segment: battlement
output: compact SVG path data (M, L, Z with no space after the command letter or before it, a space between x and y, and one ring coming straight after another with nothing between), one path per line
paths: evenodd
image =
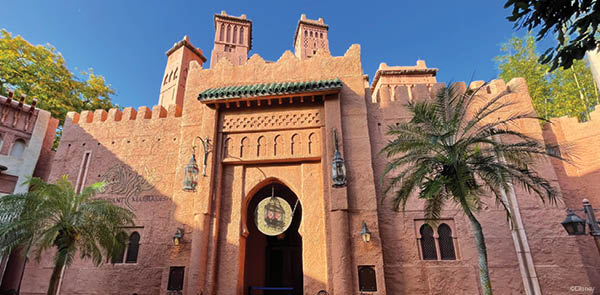
M14 99L14 93L10 90L7 97L0 96L0 124L11 128L20 130L30 134L33 130L33 127L39 111L36 107L37 99L33 99L33 103L30 105L24 103L26 96L22 95L18 101Z
M443 82L436 82L429 84L399 85L381 85L376 93L373 93L371 99L373 103L378 103L385 106L391 103L398 103L405 104L411 101L415 101L429 99L434 97L440 89L447 85ZM524 79L520 78L516 78L511 80L507 85L503 79L496 79L486 83L485 81L474 81L469 84L469 89L475 89L481 87L480 94L487 94L491 95L498 94L508 89L512 92L521 92L523 87L526 87ZM466 82L455 82L455 87L466 89Z
M549 138L547 143L551 145L558 144L558 145L567 143L571 144L580 140L587 141L593 138L600 138L600 108L596 108L594 111L590 112L590 119L585 122L580 122L577 118L566 116L550 119L550 124L546 124L544 127L544 131L545 137Z
M155 105L151 109L145 106L141 106L137 110L132 107L127 107L122 110L114 108L107 111L102 109L91 111L87 110L80 113L74 112L68 112L65 125L79 124L80 125L104 122L121 122L132 121L155 120L167 118L174 118L181 117L182 113L181 107L178 105L171 105L166 109L160 105Z
M285 51L276 62L267 62L258 54L252 55L245 64L235 65L226 59L219 60L215 66L204 70L198 63L192 62L190 66L190 73L187 79L193 79L187 84L188 92L194 93L194 98L205 89L229 86L262 83L266 81L275 82L289 82L313 80L319 80L349 77L358 77L362 83L362 70L360 58L360 47L357 43L350 46L343 56L331 56L329 52L324 50L319 50L316 55L309 59L302 59L296 56L290 51Z

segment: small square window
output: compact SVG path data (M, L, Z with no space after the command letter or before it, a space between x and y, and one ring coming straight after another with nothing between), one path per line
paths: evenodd
M377 291L376 274L375 270L373 266L359 266L358 268L359 286L359 290L362 292L373 292Z

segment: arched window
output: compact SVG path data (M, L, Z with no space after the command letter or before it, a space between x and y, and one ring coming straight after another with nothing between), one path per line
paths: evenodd
M433 229L427 224L423 224L420 229L420 236L421 234L420 243L422 255L423 260L437 260L437 255L436 251L435 240L433 236Z
M452 230L447 224L441 223L438 228L438 234L439 238L438 239L440 251L440 255L442 260L456 260L456 256L454 247L454 243L452 235Z
M168 74L166 74L164 80L163 85L166 85L168 81L167 82L168 78Z
M276 156L278 156L278 150L281 155L283 150L283 148L282 137L279 135L278 135L274 138L273 155Z
M257 157L265 156L266 155L266 151L265 140L264 136L260 136L257 140Z
M231 137L227 137L229 138L226 138L224 143L223 144L223 155L225 155L225 158L229 157L232 155L231 150Z
M308 32L306 29L304 32L305 37L308 37Z
M237 42L237 37L238 33L237 26L235 26L233 32L233 38L232 42L235 43Z
M129 243L128 243L126 256L125 263L137 263L137 259L139 250L139 246L140 236L138 232L134 232L130 235L129 239Z
M320 32L320 39L323 39L323 34L324 33Z
M11 150L10 155L11 156L17 158L21 158L25 149L26 145L25 141L22 139L17 139L14 143Z
M219 37L219 41L224 41L224 35L225 27L223 23L222 22L220 29Z
M312 39L313 35L313 32L311 30L310 32L310 36Z
M298 152L298 147L300 147L299 138L298 134L293 134L291 138L290 147L290 154L293 155L295 151L297 154ZM296 152L295 150L296 148Z
M239 39L239 43L242 44L243 44L244 40L244 28L242 27L240 28Z
M228 25L227 28L226 42L228 42L228 44L231 40L231 25Z
M247 152L248 146L248 139L247 137L243 137L241 140L240 145L240 155L239 153L240 158L243 158Z

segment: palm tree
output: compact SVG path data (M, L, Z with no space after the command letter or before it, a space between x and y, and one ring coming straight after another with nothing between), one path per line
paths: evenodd
M53 184L46 183L38 178L30 178L27 182L30 186L30 192L22 194L8 195L0 197L0 235L0 251L7 253L21 246L26 247L26 254L33 253L38 262L45 251L51 248L55 249L54 265L47 293L52 295L57 294L64 269L70 265L77 252L84 259L91 259L95 265L101 264L103 260L115 257L121 252L125 245L123 227L134 225L133 219L135 215L127 209L119 207L105 200L92 198L103 188L104 183L96 183L84 188L81 192L77 193L65 175L64 176Z
M407 107L412 117L409 121L390 126L387 134L393 137L382 150L389 160L383 175L389 179L385 193L394 192L393 209L404 211L408 199L415 195L424 201L424 217L433 223L437 222L446 203L455 203L464 213L471 223L478 252L479 276L483 294L493 294L489 277L486 246L481 225L474 214L481 209L484 197L491 196L505 209L510 221L510 211L502 196L512 183L518 184L542 199L555 203L559 194L550 183L536 172L533 164L542 156L552 156L563 160L560 156L548 154L544 145L537 140L516 130L514 123L527 119L542 120L533 113L514 113L516 103L507 100L508 90L492 97L479 94L481 87L467 90L454 85L442 88L432 100L408 103Z

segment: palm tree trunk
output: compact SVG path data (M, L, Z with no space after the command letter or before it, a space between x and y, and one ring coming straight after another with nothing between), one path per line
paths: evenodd
M487 255L487 251L484 236L481 225L470 210L465 210L465 214L466 213L471 223L473 231L478 254L478 258L479 272L480 282L482 290L482 294L487 295L491 295L492 293L491 283L489 275Z
M47 295L54 295L58 294L58 290L60 285L61 277L62 276L64 267L65 267L66 257L65 255L60 255L57 250L57 255L58 255L50 280L49 286L48 288Z

